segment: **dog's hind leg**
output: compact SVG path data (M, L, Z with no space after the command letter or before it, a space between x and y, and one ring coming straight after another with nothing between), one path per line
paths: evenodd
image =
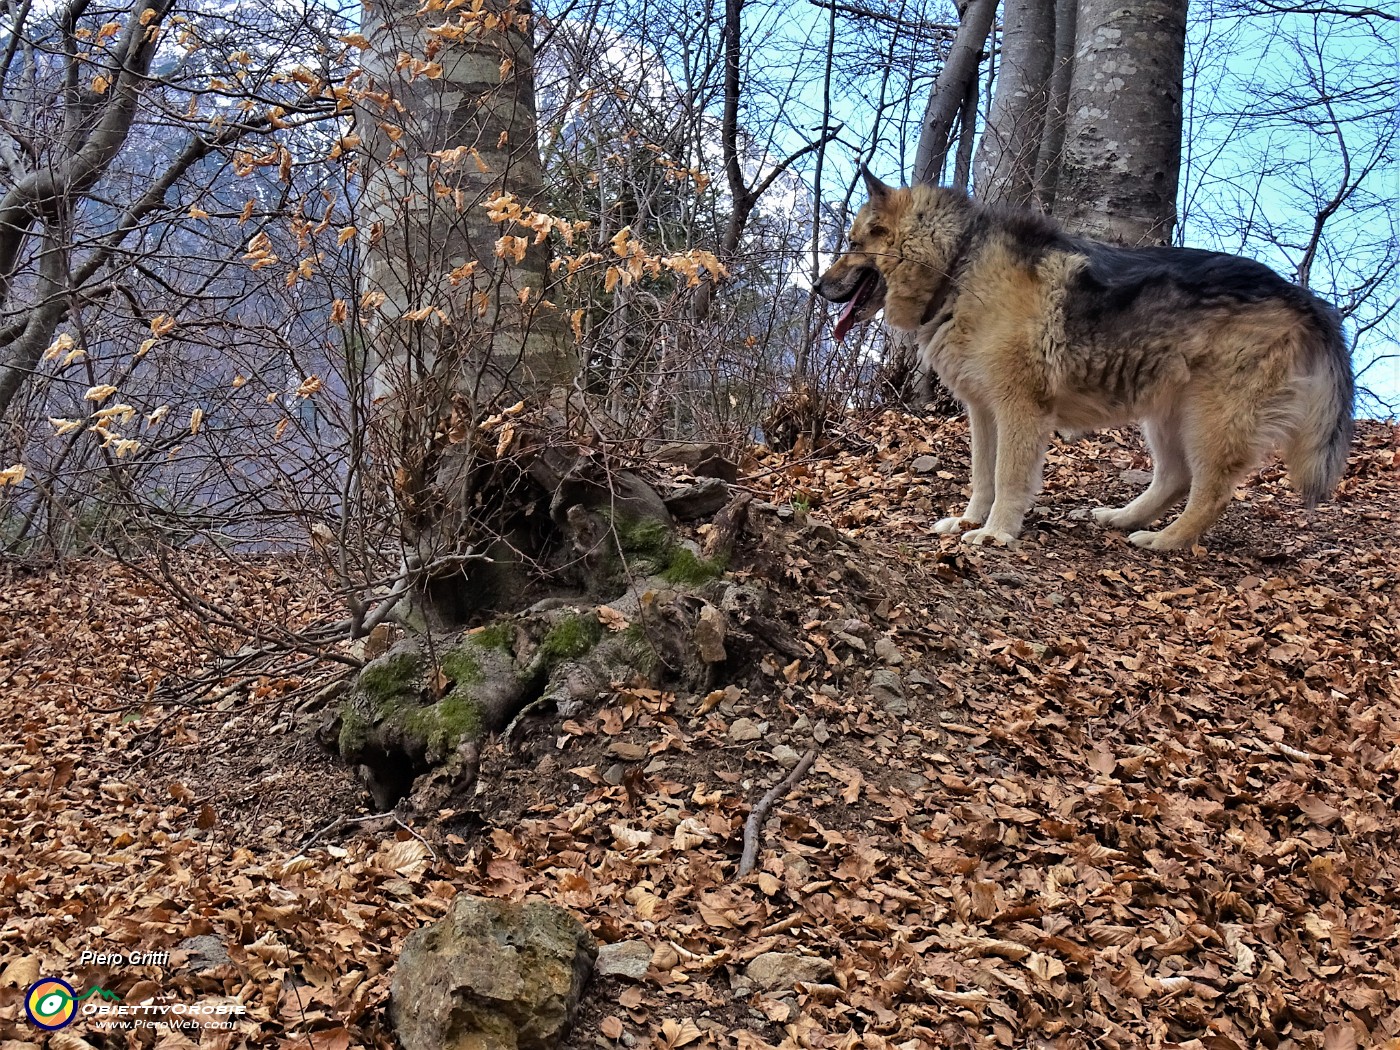
M1231 500L1235 485L1259 457L1257 421L1250 406L1236 402L1232 405L1206 403L1192 406L1182 417L1183 428L1181 434L1191 474L1189 494L1186 506L1177 518L1160 531L1137 531L1129 535L1129 541L1137 546L1155 550L1171 550L1189 546L1218 520Z
M970 403L967 407L970 434L971 456L971 498L966 510L960 515L949 516L938 521L933 528L935 533L948 534L961 532L965 523L979 525L986 521L995 498L998 431L995 415L989 409Z
M963 534L963 541L978 545L990 542L1008 545L1019 535L1023 520L1037 492L1036 475L1042 463L1050 427L1049 420L1042 418L1031 406L1008 406L996 419L995 497L983 527Z
M1170 416L1161 420L1144 420L1143 430L1152 454L1154 471L1150 486L1135 499L1121 508L1101 507L1093 509L1094 520L1107 527L1121 529L1137 529L1156 520L1186 495L1190 484L1191 474L1182 437L1180 418Z

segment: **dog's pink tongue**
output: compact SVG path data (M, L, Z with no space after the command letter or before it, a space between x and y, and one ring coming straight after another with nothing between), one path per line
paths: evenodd
M862 297L858 293L847 303L834 324L832 332L834 339L838 342L842 342L855 323L855 314Z

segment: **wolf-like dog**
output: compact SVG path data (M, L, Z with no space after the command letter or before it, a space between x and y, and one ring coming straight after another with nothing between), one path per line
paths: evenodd
M1333 307L1257 262L1226 254L1184 248L1124 247L1069 235L1042 214L983 206L957 190L923 185L893 189L866 172L869 199L853 220L845 252L821 276L815 289L830 301L847 304L834 326L836 339L882 311L889 327L916 333L921 360L968 409L972 458L971 498L965 512L937 521L936 532L955 533L971 544L1012 543L1038 490L1049 435L1139 420L1151 451L1155 472L1147 490L1123 507L1094 510L1100 524L1130 531L1129 542L1155 551L1189 547L1221 516L1242 476L1276 447L1310 508L1332 492L1344 471L1353 427L1353 374L1339 315ZM1147 529L1185 497L1185 509L1159 532Z

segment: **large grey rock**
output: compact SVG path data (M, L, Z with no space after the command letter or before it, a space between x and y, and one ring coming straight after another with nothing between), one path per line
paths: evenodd
M563 1040L573 1020L584 983L591 972L598 952L590 934L568 911L543 902L517 904L459 894L444 920L409 935L401 952L391 987L390 1016L404 1050L551 1050Z

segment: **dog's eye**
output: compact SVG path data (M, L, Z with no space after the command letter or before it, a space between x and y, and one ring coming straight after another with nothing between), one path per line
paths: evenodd
M888 236L889 233L888 229L882 226L873 226L870 231L870 235L873 237L880 238Z

